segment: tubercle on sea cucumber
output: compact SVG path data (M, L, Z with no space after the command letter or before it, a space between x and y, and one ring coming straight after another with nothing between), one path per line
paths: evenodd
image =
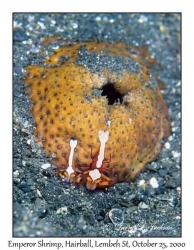
M131 48L123 43L111 44L104 42L80 42L69 46L65 45L56 50L54 54L44 61L45 66L37 66L31 65L27 67L25 81L27 85L26 90L30 91L29 96L32 102L32 112L36 125L35 135L37 140L43 143L46 154L55 156L52 160L56 165L59 176L64 180L85 185L89 189L103 188L113 185L118 182L129 182L145 168L146 163L155 159L160 151L162 138L167 138L170 133L170 125L167 108L155 78L151 75L148 67L149 55L144 53L145 58L141 57L143 53L136 48ZM149 63L154 64L153 59ZM61 58L66 58L62 62Z

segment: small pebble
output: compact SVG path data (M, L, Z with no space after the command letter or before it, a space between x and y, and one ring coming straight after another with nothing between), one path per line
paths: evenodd
M51 26L53 26L57 23L56 22L55 20L51 20Z
M152 164L147 164L146 167L146 169L148 169L152 171L157 172L158 171L157 167L158 168L156 163L154 162L150 163Z
M28 145L32 144L31 143L31 139L28 139L27 142Z
M150 207L143 202L140 202L138 206L140 207L138 208L144 209L148 209Z
M72 25L73 29L77 29L78 28L78 24L77 23L73 23Z
M28 18L28 22L30 22L34 21L35 17L34 15L29 15Z
M180 156L180 153L175 151L172 151L172 154L174 158L176 158Z
M166 141L165 146L166 149L170 149L170 144L171 143L167 142Z
M43 24L45 23L39 22L38 21L38 25L39 25L41 29L46 29L45 25Z
M58 211L55 213L60 214L67 214L67 206L63 206L65 207L62 207L56 210Z
M23 166L26 166L26 161L23 160L22 163Z
M13 173L14 177L15 178L19 177L20 174L18 170L17 170Z
M145 180L140 180L138 184L140 187L145 187L146 183L145 185Z
M158 182L155 177L153 177L149 180L151 181L149 182L152 187L154 188L158 188L159 187Z
M109 217L111 220L113 224L119 224L123 223L124 219L123 212L119 209L111 209L109 212Z
M140 23L142 23L147 22L148 18L144 15L140 15L140 17L138 21Z
M159 174L162 178L163 177L167 174L167 170L165 169L161 169L159 170Z
M99 16L97 16L95 20L96 21L98 22L101 21L101 17Z
M23 124L23 125L26 129L29 125L28 121L25 121Z
M38 211L38 215L40 219L46 218L44 217L46 216L48 211L46 210L48 209L44 208L43 209Z
M20 23L16 21L13 22L13 26L14 30L16 28L21 28L22 27L22 23Z
M42 198L41 192L37 189L37 193L40 198Z
M162 24L159 26L159 28L161 32L165 32L166 29L165 28Z
M35 54L38 53L39 53L40 49L39 51L39 48L38 48L34 46L34 47L31 48L30 51Z
M170 141L173 141L173 136L171 136L167 139Z
M46 163L42 165L41 168L43 169L47 169L52 165L50 163Z

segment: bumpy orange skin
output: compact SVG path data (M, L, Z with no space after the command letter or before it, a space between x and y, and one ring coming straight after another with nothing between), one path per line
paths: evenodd
M104 42L86 42L60 48L49 58L45 60L46 65L53 67L27 66L25 81L30 92L29 96L32 101L32 113L34 117L36 125L35 133L37 140L42 141L46 154L54 156L53 161L57 166L59 175L66 179L67 176L68 160L70 152L70 140L73 139L78 142L74 152L72 165L74 172L71 176L71 181L77 182L86 185L89 189L102 188L112 185L118 182L129 182L144 168L145 164L155 159L159 153L161 145L161 139L169 136L170 130L167 108L162 96L158 87L154 89L149 86L150 74L147 65L149 61L149 57L143 58L140 50L127 48L124 43L112 44ZM136 63L139 68L139 72L123 69L121 75L112 71L105 65L95 72L77 63L80 51L83 46L87 52L89 57L95 55L105 55L111 58L121 57L123 60L130 59ZM102 176L94 182L89 175L90 170L95 169L100 147L100 142L98 136L100 130L105 131L109 131L109 137L105 147L105 157L99 170ZM108 83L113 84L115 89L122 94L122 103L116 103L110 106L105 96L95 96L92 91L94 89L100 89ZM60 57L67 57L64 63L59 63ZM86 94L90 96L90 101L86 98ZM106 122L111 120L111 125Z

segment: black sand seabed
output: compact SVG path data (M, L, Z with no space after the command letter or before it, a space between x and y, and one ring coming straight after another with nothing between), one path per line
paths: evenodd
M57 236L114 237L181 236L180 166L181 162L180 149L180 119L181 115L180 110L181 93L180 88L180 14L174 14L14 14L14 41L13 45L14 55L14 79L13 88L14 92L13 121L13 230L13 236L30 237ZM146 171L130 184L124 183L118 184L105 190L89 191L84 187L79 185L75 186L61 181L55 174L55 166L46 169L40 168L44 164L50 162L43 150L34 140L33 134L34 126L33 118L30 114L30 104L24 92L20 79L23 75L27 64L39 64L42 59L39 52L42 47L39 42L41 38L55 35L75 41L86 41L101 40L113 43L121 41L137 46L147 45L150 52L159 64L155 67L155 71L166 86L164 93L165 99L168 104L172 128L171 135L164 145L160 155L157 160L147 165ZM155 189L150 183L150 178L155 178L159 186ZM49 54L53 52L57 45L46 48ZM140 185L145 180L145 189Z

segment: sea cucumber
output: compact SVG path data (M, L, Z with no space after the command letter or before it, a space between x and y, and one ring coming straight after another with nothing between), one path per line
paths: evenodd
M130 47L123 43L112 44L105 42L79 42L72 45L58 48L55 53L44 61L45 66L37 66L31 65L27 67L25 76L26 90L30 91L29 97L32 102L32 112L36 125L35 135L37 140L42 142L47 155L53 155L52 161L56 164L58 174L63 180L86 185L87 189L104 188L119 182L130 182L139 172L145 168L146 163L154 160L160 152L162 138L167 138L170 133L170 125L167 107L154 76L150 71L148 64L153 63L148 53L142 53L141 49Z

